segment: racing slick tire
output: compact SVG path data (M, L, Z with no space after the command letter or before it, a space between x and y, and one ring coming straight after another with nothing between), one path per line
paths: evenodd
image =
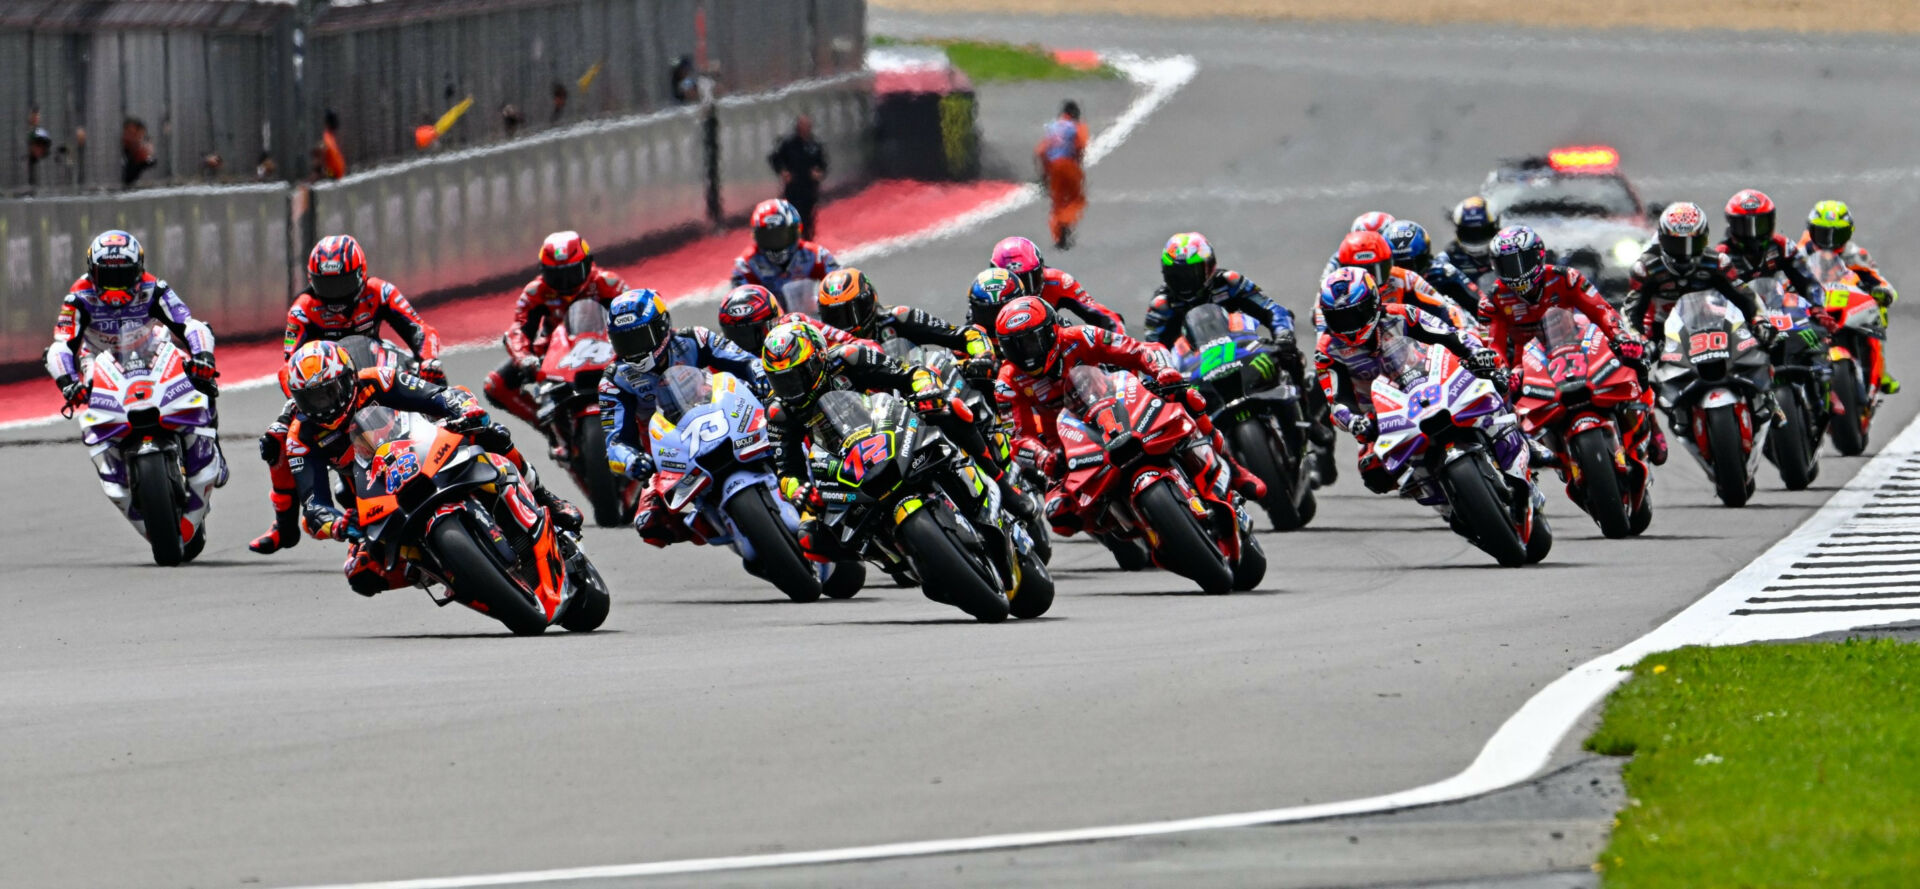
M1741 436L1739 418L1736 414L1737 405L1724 405L1706 410L1706 427L1716 494L1723 504L1729 507L1744 507L1752 491L1746 472L1746 455Z
M164 451L136 455L129 465L133 483L133 504L142 517L153 560L158 566L179 566L185 558L180 527L181 519L180 507L175 498L176 484L174 479L180 472L177 462Z
M587 494L595 524L601 527L616 527L626 525L632 518L622 498L624 480L614 474L607 460L605 435L598 425L581 424L574 430L573 461Z
M1611 430L1603 425L1580 433L1569 442L1568 449L1581 478L1586 509L1606 538L1619 539L1631 536L1631 521L1628 507L1622 495L1614 457L1616 450Z
M1806 489L1817 474L1817 442L1811 431L1805 406L1802 401L1797 387L1783 387L1775 390L1775 401L1785 419L1767 440L1767 447L1784 485L1788 490L1797 491Z
M1519 567L1527 563L1527 549L1521 540L1492 469L1483 454L1454 460L1443 467L1442 478L1458 527L1471 532L1473 542L1504 567Z
M1039 551L1035 549L1018 556L1020 579L1014 592L1009 598L1009 611L1013 617L1023 619L1035 618L1044 614L1050 609L1055 597L1055 584Z
M498 556L476 541L466 522L454 516L438 522L429 532L425 542L447 579L450 590L461 599L475 604L486 614L498 620L516 635L539 635L547 628L547 621L543 611L498 562Z
M1833 363L1832 387L1843 409L1834 415L1829 424L1829 434L1838 452L1845 456L1856 456L1863 453L1868 443L1868 419L1866 415L1869 398L1861 372L1853 359L1844 359Z
M725 504L725 510L737 529L750 543L756 555L756 573L769 581L795 602L811 602L819 599L823 591L819 578L803 555L797 541L782 520L768 490L763 485L752 485L742 490Z
M1154 549L1155 558L1166 568L1196 582L1208 594L1226 594L1235 588L1235 572L1193 513L1175 492L1171 481L1158 481L1148 486L1138 497L1138 506L1142 516L1158 536L1159 544Z
M1243 535L1239 560L1233 565L1234 584L1233 588L1237 591L1249 591L1257 588L1263 580L1268 568L1268 561L1263 548L1253 534Z
M1273 529L1279 531L1299 530L1311 517L1309 501L1312 497L1311 489L1301 493L1300 502L1296 504L1294 496L1298 476L1287 469L1293 465L1286 441L1263 422L1251 421L1236 423L1229 438L1234 458L1249 472L1263 481L1267 488L1267 496L1259 502L1269 516Z
M590 632L596 630L604 623L610 612L610 592L597 568L572 540L563 535L558 542L567 555L569 579L575 586L574 596L556 622L569 632Z
M970 557L961 543L953 538L943 526L935 512L949 509L943 503L931 503L909 515L896 531L896 538L911 560L925 587L939 586L939 601L954 605L982 622L1001 622L1009 616L1010 605L991 569L978 558Z

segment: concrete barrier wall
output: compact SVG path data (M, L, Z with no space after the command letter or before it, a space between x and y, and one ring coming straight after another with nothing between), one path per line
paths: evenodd
M132 232L146 248L149 269L177 289L197 316L210 320L218 335L234 331L267 332L283 325L289 292L289 187L276 185L158 189L126 194L0 201L0 364L35 361L49 341L62 296L85 269L85 248L99 231L117 228Z
M804 113L813 119L816 139L826 148L830 170L826 188L837 189L865 180L869 167L872 121L871 75L864 72L815 83L797 85L769 96L726 98L716 103L720 129L720 178L723 216L736 217L749 212L756 202L779 195L780 183L768 164L768 156L790 131L797 116Z

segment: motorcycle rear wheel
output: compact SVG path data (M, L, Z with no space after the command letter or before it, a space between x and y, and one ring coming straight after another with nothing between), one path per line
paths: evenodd
M605 435L598 425L581 425L574 430L573 464L586 490L595 524L602 527L619 527L631 520L621 496L624 480L612 472L607 460Z
M1706 410L1706 426L1716 493L1723 504L1729 507L1744 507L1748 501L1751 490L1746 472L1746 454L1741 437L1736 405L1724 405Z
M1257 588L1264 579L1268 566L1268 561L1263 548L1253 534L1246 534L1242 540L1240 558L1233 566L1234 586L1235 591L1249 591Z
M1803 490L1811 484L1817 472L1817 443L1812 436L1805 407L1800 397L1798 387L1775 388L1775 400L1786 419L1767 440L1767 446L1785 487L1789 490Z
M1445 465L1442 471L1456 523L1474 534L1474 543L1504 567L1519 567L1527 563L1527 549L1520 538L1500 488L1489 474L1491 467L1485 466L1487 458L1483 455L1456 460Z
M516 635L539 635L548 627L545 614L497 562L496 557L475 540L465 521L454 518L441 521L431 529L425 542L446 577L451 591L460 598L480 605L486 614L498 620Z
M1587 511L1607 538L1620 539L1631 535L1631 522L1628 508L1623 498L1614 460L1615 446L1609 429L1598 426L1576 435L1568 445L1575 465L1579 467Z
M180 471L178 465L164 451L135 456L129 466L133 484L133 503L142 517L154 562L158 565L171 567L181 564L185 558L180 528L180 510L174 496L175 491L174 478Z
M948 509L944 504L930 504L913 513L895 530L896 537L926 586L939 588L939 600L957 607L983 622L1002 622L1010 615L1010 603L995 581L983 575L978 559L970 559L942 526L933 511Z
M556 622L569 632L589 632L597 630L610 614L610 592L598 571L589 558L566 538L562 536L560 544L567 553L569 565L569 581L575 585L574 597Z
M726 503L725 509L737 529L750 543L755 553L758 572L795 602L817 601L823 595L820 580L801 552L798 542L787 528L764 486L755 485L741 491Z
M1865 415L1869 399L1861 371L1855 361L1849 359L1834 362L1832 384L1835 393L1842 406L1841 412L1834 415L1829 424L1829 432L1836 449L1844 456L1856 456L1864 452L1868 442L1868 420Z
M1014 594L1009 599L1009 611L1013 617L1024 619L1039 617L1049 610L1055 599L1055 584L1037 549L1019 557L1021 580Z
M1159 481L1150 485L1139 495L1137 503L1144 520L1156 533L1159 541L1154 551L1159 562L1170 570L1194 581L1208 594L1226 594L1235 588L1235 575L1218 546L1203 529L1194 514L1175 493L1171 482Z

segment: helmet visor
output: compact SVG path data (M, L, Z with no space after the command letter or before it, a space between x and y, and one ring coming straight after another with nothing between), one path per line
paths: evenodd
M141 280L142 272L138 264L131 262L119 262L111 264L93 266L90 270L90 276L93 283L98 288L112 290L130 290Z
M996 319L1003 304L977 301L970 301L968 318L970 324L984 328L991 337Z
M1044 282L1045 272L1043 268L1038 268L1028 271L1013 273L1015 278L1019 280L1022 286L1022 292L1033 295L1038 295L1042 293Z
M332 423L346 414L351 402L351 376L343 374L337 378L293 390L292 396L299 411L304 415L324 423Z
M1335 308L1322 308L1322 314L1327 330L1336 335L1349 338L1355 338L1367 332L1377 321L1379 311L1377 301L1368 300L1352 305Z
M1005 358L1021 371L1031 373L1041 371L1048 363L1056 342L1056 332L1050 324L1034 330L1005 335L1000 338L1000 345Z
M1495 253L1492 263L1497 276L1506 281L1530 282L1541 267L1543 260L1537 251L1521 249L1511 253Z
M803 401L811 396L824 371L824 364L819 356L815 355L785 370L771 372L767 374L773 394L786 401Z
M857 297L842 302L820 305L819 316L823 322L846 331L864 333L873 315L871 302Z
M363 280L359 274L338 274L334 275L318 275L310 276L310 287L315 297L323 303L336 304L348 303L358 297L363 288Z
M1391 272L1393 265L1391 258L1387 257L1377 262L1366 264L1352 264L1345 266L1362 270L1371 276L1376 286L1384 286L1391 282Z
M1206 266L1200 263L1182 263L1162 266L1163 281L1171 294L1182 296L1191 296L1199 293L1204 287L1208 278Z
M541 273L542 280L549 288L559 293L570 294L579 290L587 282L590 272L590 263L584 261L558 266L543 266Z
M1462 246L1474 251L1478 251L1485 248L1497 234L1498 230L1496 226L1490 222L1465 223L1456 228L1456 238Z
M1658 239L1661 250L1665 256L1688 266L1705 254L1707 246L1707 236L1704 230L1690 235L1660 234Z
M757 226L753 231L753 237L757 249L764 252L778 252L792 248L798 241L798 229L791 225Z
M758 356L762 351L766 337L773 325L773 318L760 321L736 322L723 321L721 325L723 334L736 345L750 355Z
M611 331L609 335L610 341L617 354L624 360L635 361L655 355L665 342L668 332L664 324L647 324L632 329Z
M1731 215L1727 217L1728 235L1733 241L1741 243L1752 243L1770 239L1774 232L1774 215L1770 213L1746 215Z
M1845 245L1850 239L1852 227L1809 226L1810 241L1819 248L1829 250L1837 250Z

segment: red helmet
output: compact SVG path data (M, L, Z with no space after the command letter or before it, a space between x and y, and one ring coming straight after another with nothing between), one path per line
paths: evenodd
M1398 220L1393 215L1382 211L1371 211L1360 215L1354 219L1350 226L1350 232L1382 232L1388 225Z
M310 292L321 302L336 305L345 305L358 298L365 286L367 261L361 247L353 237L346 235L335 235L322 238L311 251L307 265Z
M1743 247L1756 248L1771 240L1775 229L1776 208L1774 202L1764 193L1755 189L1745 189L1732 196L1725 207L1725 216L1728 227L1728 237L1734 243Z
M760 354L766 337L781 314L778 302L768 289L760 285L746 284L735 288L724 298L719 308L718 319L723 334L743 350L756 357Z
M573 295L583 288L592 274L593 266L589 246L576 231L563 231L548 235L539 252L542 280L551 290L564 295Z
M1385 287L1389 282L1393 261L1391 244L1381 234L1371 231L1354 231L1343 238L1336 256L1337 263L1344 267L1360 268L1372 276L1377 285Z
M1053 309L1042 299L1031 296L1022 296L1004 304L996 318L995 331L1003 355L1019 370L1026 373L1040 373L1051 369L1057 359L1058 343L1057 320Z
M771 256L777 262L784 262L791 251L798 242L802 221L797 209L788 201L781 199L770 199L757 204L750 217L750 226L756 249Z

